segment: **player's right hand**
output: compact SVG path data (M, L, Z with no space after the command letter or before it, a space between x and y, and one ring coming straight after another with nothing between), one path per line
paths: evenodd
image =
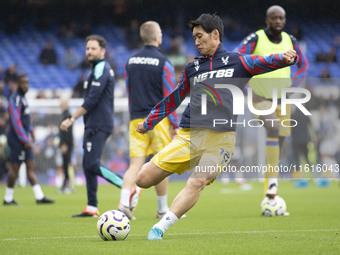
M33 130L31 133L32 142L35 143L35 134Z
M295 50L289 49L291 50L289 50L283 54L283 59L285 60L286 64L290 64L294 63L295 59L297 55Z
M142 133L140 134L145 134L149 131L148 130L144 128L143 123L144 122L139 122L137 128L137 132Z
M178 128L171 128L171 138L173 139L177 134L179 130Z
M61 123L60 128L62 131L68 132L68 128L72 125L72 121L68 118L66 119Z
M24 149L27 150L31 150L32 148L31 143L30 142L26 142L25 144L24 142Z

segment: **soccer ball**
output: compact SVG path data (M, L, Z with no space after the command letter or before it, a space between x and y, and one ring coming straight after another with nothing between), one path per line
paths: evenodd
M286 204L282 197L276 196L274 198L270 198L266 197L264 198L261 204L262 215L265 216L269 217L274 216L279 216L283 215L286 211Z
M123 213L119 211L115 210L111 210L102 214L99 218L97 224L97 230L100 237L105 241L113 240L114 241L120 240L124 240L128 235L130 231L130 222L127 216Z

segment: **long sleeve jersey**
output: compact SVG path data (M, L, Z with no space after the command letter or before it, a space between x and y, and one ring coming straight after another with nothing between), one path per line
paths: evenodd
M125 68L125 75L124 75L129 99L130 117L131 120L138 118L145 118L153 107L161 100L172 92L175 88L175 77L174 68L165 56L161 54L155 46L146 45L145 47L129 58ZM177 129L179 121L175 111L168 115L169 120L173 127Z
M299 60L297 63L297 68L296 72L292 76L292 82L291 86L294 87L298 86L303 80L306 77L308 65L308 59L303 53L299 44L295 37L284 32L281 32L281 36L276 40L270 36L267 29L263 29L265 30L260 30L247 36L234 51L245 54L253 54L266 55L276 53L279 51L272 52L274 51L268 46L265 52L259 53L255 52L257 48L259 41L259 32L264 32L264 37L269 40L272 44L280 46L282 43L285 37L288 37L292 45L292 49L296 50ZM290 78L289 76L285 78Z
M9 108L10 122L8 134L8 139L18 139L21 143L25 143L29 142L29 133L33 130L31 126L30 117L30 110L26 99L24 95L18 90L9 98Z
M84 116L84 120L85 128L90 128L102 130L102 131L111 133L113 128L114 108L113 99L114 101L114 73L109 64L109 63L104 60L102 60L92 65L91 72L84 83L84 101L81 107L86 108L87 112Z
M233 101L239 98L234 98L230 90L223 88L216 89L216 84L225 84L235 86L243 90L247 82L252 76L268 72L288 66L283 59L283 53L266 56L246 55L238 53L227 52L221 43L211 57L200 57L186 65L180 81L175 90L169 95L157 104L151 111L143 124L145 129L150 130L166 116L176 109L191 91L190 102L184 112L180 123L180 127L185 128L193 127L208 128L220 131L236 131L236 126L230 124L237 121L237 115L233 113ZM215 118L229 120L227 124L213 127L212 123ZM202 98L204 95L207 100L207 114L202 114ZM300 60L296 57L294 64Z

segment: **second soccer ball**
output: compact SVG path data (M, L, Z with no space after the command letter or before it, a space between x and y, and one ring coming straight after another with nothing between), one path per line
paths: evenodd
M279 196L275 196L274 198L270 198L266 197L264 198L261 204L261 207L262 215L265 216L269 217L274 216L283 216L286 211L286 204L284 200L284 199Z

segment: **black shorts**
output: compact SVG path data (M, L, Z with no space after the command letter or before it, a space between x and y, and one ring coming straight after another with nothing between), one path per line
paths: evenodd
M34 154L32 149L30 150L25 150L24 145L24 144L19 141L16 137L14 138L9 136L8 139L8 144L10 148L10 162L15 163L22 163L23 161L32 160L34 159Z

